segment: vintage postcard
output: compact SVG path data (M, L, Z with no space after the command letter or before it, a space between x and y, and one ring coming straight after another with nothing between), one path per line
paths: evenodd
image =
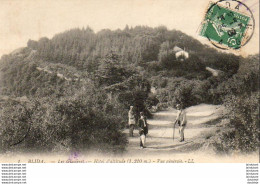
M253 0L184 0L16 0L0 0L0 163L7 163L222 163L259 163L259 0Z

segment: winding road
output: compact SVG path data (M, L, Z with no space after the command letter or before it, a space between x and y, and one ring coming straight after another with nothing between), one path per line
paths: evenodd
M134 137L129 137L129 144L126 151L124 156L136 156L145 154L148 156L159 156L166 155L174 153L178 154L179 153L191 153L195 151L200 150L205 140L205 137L210 134L214 134L216 126L217 121L213 121L221 117L223 111L223 107L219 105L200 104L200 105L190 107L186 109L187 115L187 119L188 123L184 133L185 133L185 142L179 142L178 126L176 126L175 131L175 137L173 141L173 121L175 120L177 112L175 109L169 109L165 111L154 113L153 119L148 120L149 128L149 132L147 136L145 149L140 149L139 144L139 137L138 130L134 130Z

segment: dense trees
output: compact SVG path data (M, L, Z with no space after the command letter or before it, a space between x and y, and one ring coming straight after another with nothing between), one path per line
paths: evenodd
M238 68L238 59L235 55L219 53L214 49L209 48L191 37L179 31L173 30L167 30L167 28L163 27L152 28L143 26L138 26L134 28L114 31L108 30L102 30L95 34L89 27L81 29L73 29L60 34L55 35L52 39L45 38L41 38L38 42L29 40L27 46L32 49L37 50L38 58L44 59L50 62L66 64L76 67L79 69L87 69L92 64L112 52L114 52L122 57L123 62L141 65L148 62L159 60L165 68L171 69L171 66L175 59L174 54L172 50L175 45L186 50L197 57L197 60L202 62L208 66L228 72L235 73Z

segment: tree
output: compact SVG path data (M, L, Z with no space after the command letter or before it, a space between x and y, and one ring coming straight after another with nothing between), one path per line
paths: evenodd
M115 84L121 83L122 82L128 78L133 74L133 72L128 70L120 63L119 56L114 53L110 53L112 54L107 55L107 57L101 60L98 69L95 73L98 80L98 84L101 86L109 86Z
M171 69L174 65L176 60L175 53L172 48L170 43L168 42L170 41L165 41L167 42L163 42L160 47L160 50L158 55L158 59L162 66L164 66L166 68Z
M29 39L27 43L27 47L28 47L34 50L37 50L38 46L38 42L33 40Z

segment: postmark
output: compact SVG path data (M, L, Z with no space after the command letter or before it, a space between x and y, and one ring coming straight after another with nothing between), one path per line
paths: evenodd
M239 49L243 46L247 44L253 35L254 32L255 22L252 11L243 3L239 1L235 0L221 0L214 3L210 2L203 21L201 27L199 34L203 37L207 38L212 44L218 48L226 50L229 49Z

